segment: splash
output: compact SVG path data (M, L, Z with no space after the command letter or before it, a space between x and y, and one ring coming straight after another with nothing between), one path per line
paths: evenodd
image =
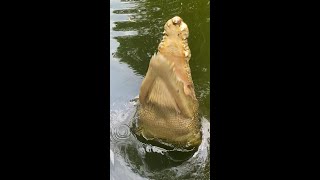
M130 128L131 121L134 121L136 109L136 100L121 107L121 110L111 110L110 115L110 162L112 179L122 179L121 174L126 175L126 179L187 179L210 179L209 174L206 169L210 168L210 123L206 118L202 117L201 122L202 141L197 150L168 149L141 142L131 133ZM120 168L121 173L117 172Z

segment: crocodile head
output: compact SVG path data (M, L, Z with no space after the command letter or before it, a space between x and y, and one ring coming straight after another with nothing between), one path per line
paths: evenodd
M198 116L198 102L195 95L191 72L189 65L189 61L191 57L191 52L189 48L187 39L189 35L188 27L180 17L176 16L167 21L164 27L163 38L158 47L158 52L153 55L150 61L147 73L141 85L139 97L140 105L138 111L139 116L137 125L139 130L137 134L142 136L148 140L154 140L166 144L182 147L195 147L199 145L201 141L200 126Z

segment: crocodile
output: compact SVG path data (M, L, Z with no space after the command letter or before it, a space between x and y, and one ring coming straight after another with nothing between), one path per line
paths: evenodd
M198 147L201 142L200 122L198 118L198 114L199 104L195 94L189 63L191 56L191 51L188 44L189 30L187 25L180 17L176 16L167 21L164 27L163 37L158 47L158 52L153 55L150 60L148 70L145 77L142 82L139 95L139 102L136 134L142 136L147 140L151 140L176 147L185 148L189 148Z

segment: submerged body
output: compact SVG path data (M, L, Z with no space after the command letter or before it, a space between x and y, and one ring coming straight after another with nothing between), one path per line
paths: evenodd
M197 147L201 142L200 125L198 117L198 111L199 105L195 95L189 62L191 55L187 39L189 35L189 31L187 26L180 17L176 16L166 22L165 29L163 38L158 48L158 52L152 56L146 76L143 81L140 90L139 98L140 104L138 111L138 130L136 133L143 136L146 140L155 140L159 142L172 145L176 147Z

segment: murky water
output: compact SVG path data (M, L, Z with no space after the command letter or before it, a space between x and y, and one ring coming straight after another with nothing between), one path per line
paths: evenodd
M111 49L110 56L110 146L110 165L111 179L117 180L138 179L210 179L209 171L210 167L210 79L210 1L206 0L200 0L196 1L190 0L111 0L110 23L110 45ZM200 106L203 140L198 150L190 152L178 152L174 150L168 150L138 141L135 136L131 134L130 127L131 123L135 117L136 107L136 101L132 101L139 93L139 89L143 78L146 74L151 56L156 52L159 43L162 37L163 27L166 21L176 15L180 16L188 26L190 34L188 41L192 56L190 62L191 71L196 93Z

